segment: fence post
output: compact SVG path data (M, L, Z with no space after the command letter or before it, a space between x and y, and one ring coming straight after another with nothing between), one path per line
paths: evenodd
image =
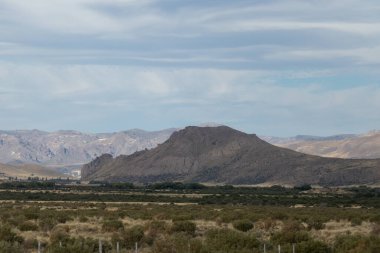
M99 253L100 253L104 252L102 250L102 242L99 238Z
M281 253L281 247L282 246L278 245L278 253Z
M136 241L135 246L135 253L138 253L138 243Z
M120 249L119 242L117 242L116 245L116 249L117 253L119 253Z
M295 249L295 244L293 244L292 247L293 248L292 252L295 253L296 252Z
M42 242L38 241L38 253L41 253L41 243Z

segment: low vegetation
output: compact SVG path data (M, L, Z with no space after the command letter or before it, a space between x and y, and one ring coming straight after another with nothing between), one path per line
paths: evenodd
M43 252L58 253L65 252L98 253L100 240L103 252L116 252L117 243L122 252L131 252L137 245L140 253L225 253L263 252L264 244L268 253L275 252L280 244L283 252L291 252L294 244L296 252L311 253L352 253L356 252L371 253L380 252L380 209L377 205L379 190L362 187L341 190L329 189L313 189L307 186L302 186L295 188L285 188L278 186L267 188L238 188L230 186L210 187L194 184L169 183L137 187L131 184L106 184L100 183L96 186L44 184L22 185L18 183L0 192L0 252L36 252L39 242ZM262 201L258 204L252 203L258 200Z

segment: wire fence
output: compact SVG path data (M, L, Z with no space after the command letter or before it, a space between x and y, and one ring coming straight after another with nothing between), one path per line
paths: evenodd
M266 253L302 253L301 251L297 252L297 246L296 244L292 244L290 250L288 246L286 252L281 245L262 244L260 247L259 252ZM121 253L123 249L122 248L120 242L116 242L114 245L110 244L112 245L112 249L107 248L106 250L105 248L102 240L99 240L98 249L99 249L98 253ZM138 242L136 242L133 248L124 248L123 252L134 253L141 253ZM44 250L40 241L38 241L37 249L37 253L44 253ZM193 253L190 244L188 244L188 248L187 252L177 252L173 247L172 252L175 253ZM61 242L59 242L59 246L63 249L63 246ZM256 247L255 252L257 252L257 248ZM227 253L229 252L224 252Z

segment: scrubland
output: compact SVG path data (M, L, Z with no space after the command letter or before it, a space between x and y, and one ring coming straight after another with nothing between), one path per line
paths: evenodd
M101 241L103 252L116 252L116 244L119 243L120 252L135 252L136 242L140 253L228 253L263 252L264 244L267 252L276 252L280 244L282 252L291 252L294 244L296 252L313 253L348 253L352 252L371 253L380 252L380 209L376 206L377 190L362 188L349 189L349 193L337 193L316 197L301 190L288 190L292 193L280 194L278 189L266 189L267 197L272 199L278 190L277 199L290 198L293 203L284 202L260 204L251 204L248 194L258 194L253 189L241 194L247 189L176 189L149 190L146 196L143 190L135 190L149 200L157 194L158 201L143 201L136 203L125 201L102 201L109 189L102 191L99 201L75 200L56 201L52 192L58 189L31 189L36 194L51 196L54 200L29 200L27 190L13 190L17 193L24 194L27 198L14 200L2 200L0 207L0 252L36 252L40 241L41 252L58 253L62 252L85 253L99 252L99 241ZM187 202L165 201L158 196L170 194L172 200L180 200L182 193ZM220 203L198 201L205 196L220 199ZM243 201L229 201L235 194L246 196ZM134 196L134 191L119 190L119 195ZM316 201L305 204L297 204L301 198L308 198ZM330 201L336 198L338 204L334 205ZM355 199L360 199L361 205L356 204ZM327 198L330 200L321 202L321 198ZM68 194L53 193L63 196ZM343 198L346 204L341 205Z

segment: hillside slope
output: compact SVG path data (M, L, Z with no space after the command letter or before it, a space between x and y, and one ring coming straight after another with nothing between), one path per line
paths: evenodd
M287 149L274 146L260 139L255 135L246 134L224 126L218 127L188 127L175 133L165 142L154 149L137 152L129 156L124 155L113 158L109 155L104 155L96 159L82 168L82 179L91 180L125 181L147 183L163 181L185 181L211 183L249 184L273 183L284 184L300 184L307 183L311 184L332 185L370 184L380 182L380 160L359 160L324 158L303 154Z

